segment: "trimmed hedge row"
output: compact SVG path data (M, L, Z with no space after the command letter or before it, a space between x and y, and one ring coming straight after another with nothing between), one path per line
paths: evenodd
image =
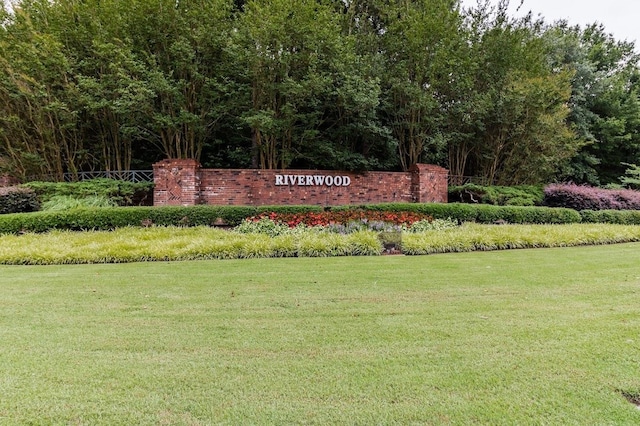
M47 211L24 214L10 214L0 216L0 233L43 232L55 229L80 231L85 230L109 230L129 226L203 226L222 225L235 226L248 217L254 216L263 212L278 211L287 212L322 211L321 207L310 206L262 207L210 206L192 206L188 207L174 206L164 207L124 207L68 210L64 211Z
M635 225L640 225L640 210L584 210L580 212L583 222L588 223L603 223L612 224Z
M188 207L168 206L166 207L127 207L71 210L67 211L36 212L25 214L7 214L0 216L0 233L43 232L55 229L62 230L111 230L128 226L208 226L217 225L236 226L246 218L272 212L284 214L312 212L318 212L326 210L319 206L273 206L251 207L223 206L194 206ZM529 224L608 223L617 224L640 225L640 211L608 210L578 212L574 210L561 208L476 205L458 203L438 204L396 203L368 205L331 207L331 210L346 210L353 209L394 212L415 212L431 216L435 219L451 219L459 222Z
M561 208L507 206L499 206L480 204L467 204L461 203L439 204L399 203L395 204L381 204L357 206L366 210L402 211L415 212L429 215L436 219L445 219L449 218L461 222L474 222L486 224L504 222L516 224L560 224L581 222L580 214L574 210ZM343 207L337 207L334 209L347 209L352 208L356 206L347 206Z
M35 192L30 189L17 186L12 186L10 187L0 187L0 214L31 212L39 210L40 206Z

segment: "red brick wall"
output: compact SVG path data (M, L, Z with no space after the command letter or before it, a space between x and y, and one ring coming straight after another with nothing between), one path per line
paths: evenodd
M340 205L397 202L447 202L447 170L437 166L427 165L417 165L408 173L378 172L357 173L332 171L234 169L201 169L198 163L193 160L165 160L154 165L154 205L188 205L201 204L224 205ZM307 185L323 178L322 175L338 182L349 180L350 185Z

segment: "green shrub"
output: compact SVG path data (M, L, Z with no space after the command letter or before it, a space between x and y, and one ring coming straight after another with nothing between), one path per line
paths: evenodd
M81 199L89 197L103 197L108 199L117 205L122 206L149 206L153 204L153 183L136 183L111 179L100 178L91 180L78 182L32 182L21 185L35 191L40 201L44 203L55 197L66 196L77 199Z
M416 212L430 216L436 219L448 219L459 222L467 222L488 223L505 222L517 224L524 223L540 224L545 223L576 223L581 221L580 214L574 210L557 208L539 207L499 206L484 204L451 203L447 204L431 203L393 203L389 204L363 205L356 208L367 210L386 211L398 211ZM355 208L356 207L348 207L337 207L341 209Z
M544 197L543 187L530 185L510 186L484 186L472 184L467 184L462 186L453 186L449 188L448 193L450 202L488 204L504 206L535 206L542 205Z
M635 225L640 225L640 211L636 210L584 210L580 212L582 217L582 221L586 223L605 223L612 224Z
M255 216L261 211L278 212L282 211L291 212L299 207L291 206L262 208L235 206L201 206L130 207L98 208L37 212L25 214L9 214L0 216L0 233L37 232L45 232L52 229L71 230L110 230L127 226L201 226L224 225L231 227L239 225L247 218ZM474 205L458 203L450 204L435 204L399 203L358 206L336 207L337 210L350 209L393 212L414 212L445 220L449 219L458 223L465 222L492 223L500 222L517 223L575 223L581 221L580 214L574 210L558 208L532 207L516 207L484 205ZM299 211L308 211L308 206L302 206Z
M40 206L36 194L33 190L16 186L10 187L0 187L0 214L20 213L25 212L31 212L39 210Z
M435 219L445 219L449 218L459 221L474 221L476 216L475 210L473 205L458 203L449 204L431 203L386 203L384 204L374 204L364 205L342 206L332 207L331 210L342 210L357 209L365 211L390 212L413 212L429 216Z
M117 206L115 202L103 196L89 196L85 198L77 198L70 196L65 196L58 195L52 197L47 201L42 204L42 211L55 211L68 210L82 208L92 208L113 207Z
M220 207L198 206L189 207L169 206L167 207L130 207L100 208L38 212L26 214L14 214L0 216L0 233L35 232L45 232L53 229L66 230L109 230L129 226L196 226L201 225L210 226L217 223L233 225L237 224L246 217L255 213L255 209L248 207Z

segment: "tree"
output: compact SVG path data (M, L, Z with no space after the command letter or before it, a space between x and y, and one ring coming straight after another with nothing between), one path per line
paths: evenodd
M494 8L487 1L466 11L465 27L468 35L468 61L459 78L461 85L453 108L455 121L449 123L449 129L453 129L458 121L459 131L450 131L449 166L453 174L481 177L485 182L502 184L535 183L548 179L567 156L572 156L580 146L566 122L568 96L570 92L568 74L560 70L554 70L548 65L545 46L541 38L542 22L533 19L531 14L515 19L507 15L508 1L502 1Z
M384 81L386 93L384 112L397 142L399 159L403 170L408 170L412 165L422 161L427 155L432 161L439 159L444 148L442 133L442 127L447 101L448 85L457 83L451 80L451 67L454 63L460 42L459 28L462 23L454 2L447 0L400 0L391 3L386 11L385 30L381 37L387 73Z
M5 170L19 177L34 175L53 175L59 179L65 171L76 169L83 161L84 152L81 139L77 131L78 110L73 90L73 83L70 77L73 64L65 55L63 47L54 37L35 28L28 11L17 7L13 15L5 15L0 37L0 154L5 159Z
M239 22L241 45L244 49L243 59L247 65L246 77L251 88L250 105L243 118L251 130L251 138L254 157L253 166L264 168L287 168L317 142L324 120L324 108L329 100L335 97L338 64L344 51L339 23L329 6L310 0L253 0L244 4L244 13Z
M142 0L134 2L123 2L127 5L123 11L127 17L127 35L131 40L133 51L147 68L146 87L155 94L153 109L144 119L145 137L159 145L164 155L170 157L200 159L204 144L219 123L223 115L217 108L219 98L224 95L224 76L221 72L226 61L225 50L232 32L232 2L225 0L188 0L170 1Z
M639 112L638 96L639 92L638 56L632 43L616 41L611 34L607 33L602 25L589 25L583 29L577 26L571 27L561 21L548 28L545 34L549 47L549 58L553 67L569 69L574 73L570 103L571 112L569 120L578 135L587 143L571 160L558 176L562 180L569 180L593 185L615 183L624 171L623 162L638 162L640 157Z

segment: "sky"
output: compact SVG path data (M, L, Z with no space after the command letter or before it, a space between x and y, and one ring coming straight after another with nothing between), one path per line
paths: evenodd
M636 51L640 50L640 1L634 0L525 0L520 12L516 13L515 9L519 4L521 0L510 0L512 15L518 16L532 10L535 16L541 15L548 24L560 19L566 19L570 25L578 24L582 26L596 22L603 24L607 33L612 33L615 39L619 41L631 41L635 42ZM463 7L476 6L476 0L462 0ZM495 4L499 0L490 0Z

